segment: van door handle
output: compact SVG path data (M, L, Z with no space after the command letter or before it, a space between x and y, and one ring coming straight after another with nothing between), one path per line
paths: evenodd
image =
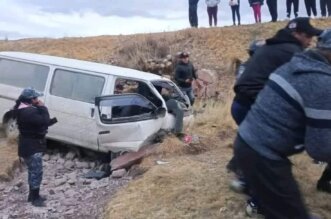
M95 110L94 108L91 108L91 118L95 117L94 116Z
M110 134L110 131L100 131L99 134L100 135L106 134Z

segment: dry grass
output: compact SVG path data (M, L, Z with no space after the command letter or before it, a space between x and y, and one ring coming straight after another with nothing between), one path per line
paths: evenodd
M5 181L9 180L13 177L13 173L15 169L19 166L19 162L17 154L17 149L16 144L13 144L9 142L7 142L3 139L0 139L0 152L1 150L0 157L0 181ZM0 136L0 137L4 137L2 136Z

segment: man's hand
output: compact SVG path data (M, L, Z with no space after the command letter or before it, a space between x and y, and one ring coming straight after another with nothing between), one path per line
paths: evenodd
M186 79L185 82L187 83L191 83L192 81L192 79Z
M37 100L39 101L35 104L38 106L44 106L44 104L41 100Z

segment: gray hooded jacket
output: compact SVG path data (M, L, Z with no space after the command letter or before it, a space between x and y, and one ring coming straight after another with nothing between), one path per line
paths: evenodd
M285 159L289 156L306 150L310 156L317 160L331 162L331 63L323 56L316 51L311 50L294 56L290 62L277 69L270 77L265 88L261 91L246 118L239 128L239 134L247 144L261 155L273 160Z

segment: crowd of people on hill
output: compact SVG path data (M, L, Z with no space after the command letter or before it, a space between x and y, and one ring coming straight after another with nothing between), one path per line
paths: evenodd
M218 5L220 4L221 0L205 0L209 21L209 26L217 26L217 21ZM189 20L191 27L198 27L198 14L197 12L199 0L189 0ZM232 12L233 25L241 25L240 12L240 0L227 0ZM249 4L252 9L254 17L256 23L261 23L261 8L264 4L264 0L247 0ZM298 18L299 6L299 0L286 0L286 7L287 19L291 19L292 6L293 8L293 16ZM278 18L277 0L265 0L269 10L272 22L277 22ZM308 18L309 17L313 16L316 17L317 15L316 0L304 0L305 5ZM331 16L331 0L320 0L320 8L322 17Z

